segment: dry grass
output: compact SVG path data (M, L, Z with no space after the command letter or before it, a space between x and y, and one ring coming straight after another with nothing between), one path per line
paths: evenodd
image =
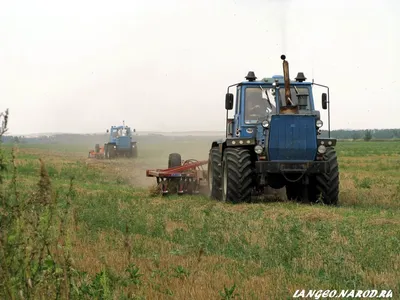
M36 149L20 149L17 164L21 194L28 194L37 181L38 162L35 157L44 157L55 189L62 195L68 189L69 175L73 174L76 178L75 192L70 214L71 222L64 226L69 237L62 241L69 244L72 268L89 274L89 283L100 287L96 295L87 298L119 299L118 295L123 294L138 299L215 299L229 293L229 289L235 286L232 294L238 294L243 299L285 299L292 296L296 289L392 289L395 295L400 294L400 288L396 279L400 277L400 257L396 251L400 248L399 219L400 201L400 172L396 164L399 160L400 154L386 153L383 147L377 155L363 156L358 154L369 143L360 143L360 150L352 142L351 148L338 148L341 165L341 204L337 209L318 205L299 205L282 199L259 203L231 205L210 200L203 196L163 197L158 194L153 178L145 178L145 168L164 166L169 152L180 152L187 158L200 158L199 153L207 154L206 145L180 144L184 148L180 151L169 145L162 145L163 164L159 155L150 160L155 150L144 148L136 161L124 159L117 161L91 160L71 154L63 157L60 153ZM127 268L134 263L134 275L127 284L121 284ZM83 282L83 275L79 275L76 282ZM59 205L64 205L61 199Z
M282 268L272 269L261 276L251 276L243 281L240 273L237 269L239 265L237 261L220 256L211 255L205 256L200 252L195 255L178 255L172 254L175 246L162 240L145 238L139 235L134 235L131 243L139 243L149 252L157 249L158 254L156 258L134 258L134 262L144 274L142 281L146 283L123 291L132 294L145 294L148 299L154 299L167 298L168 291L172 292L175 299L214 299L216 295L226 287L230 287L236 282L241 282L241 288L237 289L237 293L251 295L259 299L268 296L272 298L282 292L287 293L285 287L280 291L276 291L276 286L285 280L285 273ZM117 273L122 273L130 261L123 243L123 234L114 231L110 240L110 232L100 232L95 243L84 243L77 241L74 245L74 260L77 267L87 271L93 275L100 272L105 264L109 266ZM260 264L250 263L245 266L251 268L261 268Z

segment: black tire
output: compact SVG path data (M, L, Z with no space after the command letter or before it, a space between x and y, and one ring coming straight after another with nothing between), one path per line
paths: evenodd
M136 143L132 143L131 146L132 147L131 150L131 157L133 158L137 158L138 154L138 150L137 145Z
M177 167L182 165L182 161L181 156L179 153L173 153L169 154L168 164L168 168L170 168Z
M221 153L219 152L219 148L215 147L210 149L209 153L208 168L208 196L213 199L220 200L221 200L222 196L221 189L221 172L222 174Z
M314 201L318 201L320 196L323 203L327 205L338 205L339 189L339 170L336 151L332 148L328 148L324 155L323 160L329 162L329 172L325 174L318 174L315 178L315 194L313 195Z
M107 156L105 156L109 159L112 159L116 157L116 149L114 149L115 144L107 144Z
M227 148L224 152L222 166L223 167L222 174L222 201L227 202L237 203L244 202L250 202L253 188L254 178L254 168L252 163L250 150L241 148Z
M109 148L108 144L105 144L104 147L104 154L106 159L109 159Z
M104 158L107 159L108 157L108 145L106 144L104 144Z

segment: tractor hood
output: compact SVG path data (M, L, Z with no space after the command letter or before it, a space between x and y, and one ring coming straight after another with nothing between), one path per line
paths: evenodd
M268 148L269 160L274 161L312 161L315 159L317 152L317 138L316 117L312 115L292 114L285 114L281 115L273 115L271 121L269 129Z

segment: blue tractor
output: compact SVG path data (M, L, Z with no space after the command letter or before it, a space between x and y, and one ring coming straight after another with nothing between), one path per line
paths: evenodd
M133 135L136 131L134 128L132 133L131 127L125 126L124 121L122 126L111 126L111 129L106 131L109 133L109 141L104 144L104 153L106 158L110 159L118 157L123 157L136 158L138 155L137 141L133 140Z
M209 152L208 167L209 196L215 199L234 203L251 201L253 195L259 195L265 193L267 186L277 190L286 187L286 194L288 199L304 202L315 202L320 201L329 205L334 205L338 204L339 184L339 171L335 147L337 140L330 137L329 88L323 85L307 82L303 72L298 72L294 82L290 80L288 63L282 54L284 76L278 75L257 81L254 72L250 71L246 77L247 81L234 84L228 87L225 101L227 123L225 139L212 142L211 148ZM321 138L321 129L323 125L319 111L315 110L312 85L326 87L328 94L322 93L322 109L328 109L328 138ZM236 87L236 102L234 118L228 118L228 110L232 110L234 105L234 95L228 91L232 87Z

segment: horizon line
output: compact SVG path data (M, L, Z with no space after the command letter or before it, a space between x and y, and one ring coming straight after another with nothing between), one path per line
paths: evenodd
M3 135L6 136L30 136L34 135L36 136L59 135L89 135L87 134L93 135L106 134L108 133L98 132L75 133L71 132L46 132L36 133L18 134L9 132ZM140 133L156 133L160 134L165 133L171 134L178 133L182 134L183 133L225 133L225 130L205 130L183 131L162 131L148 130L140 131L141 132L136 131L136 134L140 135ZM400 130L400 128L370 128L358 129L344 128L342 129L331 129L331 132L344 130L345 131L353 131L374 130ZM327 132L327 129L323 129L321 130Z

